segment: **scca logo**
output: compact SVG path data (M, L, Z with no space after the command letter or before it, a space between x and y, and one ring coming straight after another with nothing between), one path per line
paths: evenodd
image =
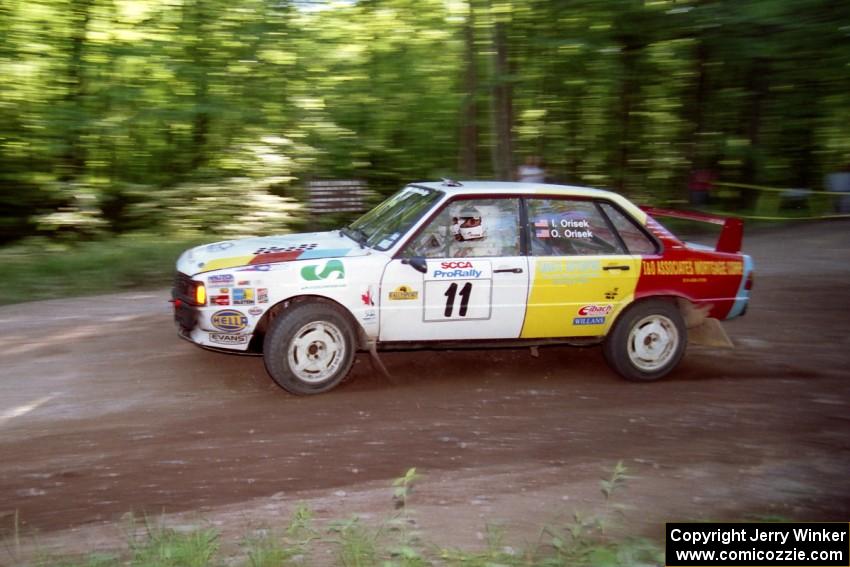
M241 312L233 310L224 310L215 312L210 319L214 327L222 331L231 333L240 331L246 328L248 324L248 318Z
M453 261L449 262L441 262L441 268L445 270L445 269L468 268L472 268L473 266L471 262L467 261L459 261L461 262Z

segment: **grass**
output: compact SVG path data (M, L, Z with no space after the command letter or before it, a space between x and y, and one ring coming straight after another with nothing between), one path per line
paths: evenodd
M216 566L239 567L293 567L317 564L350 567L565 567L659 566L664 564L663 552L658 544L644 539L613 539L607 530L620 519L620 507L614 504L614 497L629 480L625 467L618 463L600 484L604 507L597 515L585 516L574 512L570 520L541 525L537 540L522 547L514 547L505 543L512 539L506 529L487 525L486 548L474 551L448 548L426 540L416 528L415 511L410 508L412 489L419 476L413 468L394 482L395 510L375 526L356 517L329 522L323 530L314 525L312 512L303 505L296 508L287 526L255 530L238 542L238 547L223 541L215 529L204 527L187 530L174 530L146 521L140 530L131 519L127 549L113 554L93 554L80 558L43 556L28 564L34 567L193 567ZM17 552L20 536L17 531L11 536L15 545L5 547L16 564L21 564ZM404 492L404 505L397 504L400 487Z
M0 290L0 305L38 300L87 295L133 289L147 289L170 286L173 277L176 259L183 250L199 243L197 238L171 238L142 234L133 234L107 239L69 244L42 239L32 239L0 249L0 265L4 267L5 283Z

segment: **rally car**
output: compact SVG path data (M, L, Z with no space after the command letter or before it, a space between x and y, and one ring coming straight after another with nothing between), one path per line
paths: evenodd
M745 314L754 277L751 257L741 254L742 224L738 219L639 207L616 193L579 187L507 182L460 182L448 181L409 184L362 217L340 230L224 241L189 249L179 257L173 295L175 319L181 336L202 347L231 352L262 354L267 371L276 383L293 394L315 394L331 389L347 377L357 350L369 351L380 367L377 351L384 348L568 344L601 344L606 361L622 376L633 381L652 381L667 375L681 360L688 340L718 344L729 342L718 322ZM674 216L723 225L715 248L682 242L654 218Z

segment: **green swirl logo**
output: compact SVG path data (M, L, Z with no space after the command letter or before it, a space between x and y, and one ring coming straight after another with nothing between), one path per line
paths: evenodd
M313 265L302 267L301 274L302 278L309 281L316 281L330 279L340 280L345 278L345 271L343 263L339 260L330 260L324 264L320 272L319 269L323 265Z

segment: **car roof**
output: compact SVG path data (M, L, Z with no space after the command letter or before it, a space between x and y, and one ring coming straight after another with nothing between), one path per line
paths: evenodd
M488 181L461 181L445 180L438 182L419 182L409 184L414 186L436 190L446 193L448 197L471 195L492 195L507 194L568 196L610 200L617 204L642 224L646 223L647 214L638 207L620 194L610 191L578 186L522 182Z

